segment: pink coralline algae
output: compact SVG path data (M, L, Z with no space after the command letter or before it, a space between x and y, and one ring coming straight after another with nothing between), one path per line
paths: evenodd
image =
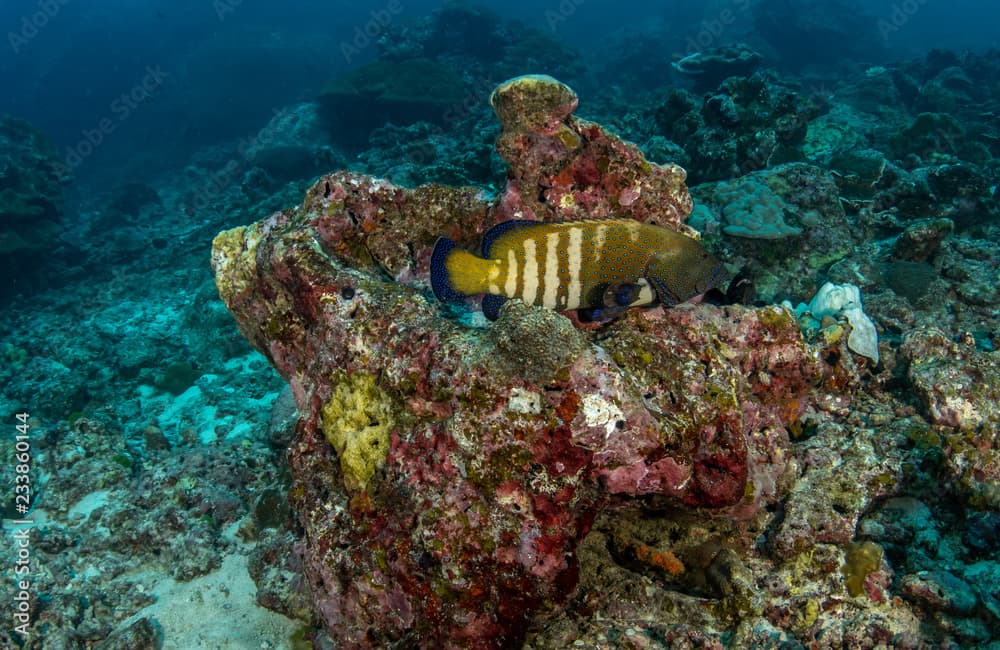
M501 122L501 133L496 144L498 153L510 166L506 190L492 210L492 222L498 222L513 218L561 221L618 216L681 229L693 205L685 183L686 173L677 165L657 165L646 162L636 145L621 140L598 125L571 115L579 100L571 89L549 77L542 75L531 75L506 81L495 89L490 100Z
M325 176L308 192L302 205L216 237L213 261L220 293L245 335L290 383L301 416L289 453L293 479L290 501L304 532L303 556L316 613L340 647L517 647L532 621L563 606L578 582L577 546L599 514L668 506L701 509L735 520L746 519L785 490L790 451L786 428L810 411L831 372L818 353L803 342L793 315L779 307L757 309L689 304L670 310L635 311L600 330L581 330L561 314L511 301L488 330L464 326L443 305L427 298L428 253L440 234L472 246L490 224L512 217L554 220L622 216L679 228L691 207L681 168L648 164L635 147L570 114L578 101L570 89L549 77L534 76L505 82L492 97L503 126L497 147L511 166L506 191L492 203L470 188L431 186L408 189L344 171Z

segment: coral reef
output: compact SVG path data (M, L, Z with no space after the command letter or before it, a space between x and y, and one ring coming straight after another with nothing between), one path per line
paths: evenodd
M793 303L812 295L818 287L816 280L818 272L849 254L862 233L856 232L840 200L835 177L829 172L817 166L801 163L787 163L769 169L751 173L734 180L702 184L692 188L692 193L702 207L691 224L712 235L705 238L715 242L716 253L738 265L750 264L754 269L757 297L768 302L777 302L785 298L794 298Z
M377 385L373 375L357 372L332 381L333 393L323 407L321 413L321 427L325 437L339 456L345 485L351 489L365 488L377 469L383 466L389 450L389 436L395 425L394 409L391 400Z
M571 114L578 100L569 88L550 77L519 77L497 87L490 100L502 124L497 148L511 164L507 189L492 205L467 190L428 186L406 191L378 180L341 173L321 178L300 207L218 236L213 257L220 292L245 334L291 382L302 420L291 451L293 505L306 530L306 574L312 583L317 610L329 634L343 643L416 641L425 644L508 645L524 635L523 620L558 608L579 578L574 549L610 497L630 508L642 507L635 496L716 509L737 520L753 516L760 504L774 499L787 465L786 425L800 417L828 370L802 342L794 318L779 307L759 311L695 306L631 315L609 329L601 348L581 338L561 315L512 304L480 343L424 297L429 248L438 232L471 241L491 222L512 216L561 219L593 217L615 206L634 218L678 227L691 206L680 169L648 164L634 148ZM580 340L556 356L531 352L535 341Z
M499 131L494 119L485 112L468 115L468 121L472 131L481 137L457 141L451 133L427 122L418 122L408 126L388 124L373 131L369 137L370 148L359 154L359 171L387 178L396 184L406 187L435 183L457 186L479 184L492 191L502 186L505 174L502 163L491 143Z
M278 111L263 129L247 144L245 155L266 179L267 184L258 190L262 194L269 194L282 184L298 179L311 179L323 172L343 164L343 159L340 153L327 144L324 131L325 127L318 103L309 102L290 106Z
M722 205L723 232L729 235L757 239L778 239L801 234L801 228L790 226L784 221L785 203L768 186L748 181L733 181L718 187L716 196Z
M706 231L709 244L737 264L751 257L766 273L757 279L759 296L809 296L822 268L836 281L863 287L867 313L890 337L879 349L853 341L857 327L819 319L806 344L792 313L783 309L695 305L633 313L602 329L578 329L561 315L511 302L487 333L470 313L426 302L428 252L438 234L474 247L485 229L505 219L573 220L613 214L680 228L692 207L679 166L649 164L636 148L573 114L578 100L572 90L549 76L529 74L498 85L490 99L501 126L496 149L509 168L505 185L494 199L471 188L402 187L345 171L321 177L298 207L218 236L213 257L219 290L249 340L290 380L301 420L292 448L292 509L305 528L304 571L312 586L315 611L333 640L349 645L365 642L482 645L526 644L526 648L615 637L629 620L634 633L707 642L718 636L683 625L686 617L708 629L726 619L746 644L779 638L849 644L865 637L916 643L919 617L931 609L966 617L972 627L960 634L943 622L932 638L982 639L971 610L929 601L920 576L895 584L896 552L865 518L907 480L921 480L922 455L947 448L940 461L970 505L996 507L994 438L944 431L958 421L928 425L909 407L876 388L880 402L855 391L902 380L920 394L947 383L914 360L946 353L912 345L896 351L894 295L924 299L903 285L904 263L968 268L989 258L948 235L952 220L902 222L891 213L878 222L851 201L887 201L903 170L873 152L851 158L839 153L815 157L826 167L793 162L694 189L702 204L691 222ZM739 118L740 94L705 104L704 114L720 124ZM888 223L904 235L864 247L858 224ZM781 238L746 239L727 226L742 219L781 231ZM756 594L750 584L775 571L796 589ZM652 592L651 600L626 612L614 602L619 589ZM782 220L740 206L746 194L767 197ZM370 441L363 455L350 450L346 440ZM712 603L712 619L691 610L697 603ZM605 612L601 619L573 617L573 611ZM626 524L636 518L656 520L658 527ZM715 512L710 529L696 513ZM851 609L862 600L863 615L850 620ZM994 597L972 588L977 603ZM966 311L959 318L979 319L984 312ZM898 276L887 289L873 282Z
M980 431L986 435L995 434L1000 426L1000 412L996 408L1000 395L997 391L1000 386L996 352L986 353L976 351L974 341L969 345L968 337L960 343L952 342L941 330L919 329L908 333L901 348L901 353L907 361L909 378L921 399L932 422L964 430Z
M872 360L876 365L879 361L878 340L875 325L863 310L859 289L852 285L837 285L826 282L807 305L800 303L795 310L797 316L806 332L818 330L827 319L843 316L851 326L847 341L847 345L850 350ZM833 332L828 332L826 336L831 336Z
M34 458L49 478L31 516L37 522L30 534L33 568L32 585L46 596L33 602L28 636L16 638L9 627L0 632L2 646L35 648L95 646L109 637L118 639L116 647L156 647L139 642L157 627L179 642L184 632L155 603L170 601L162 591L163 584L215 574L231 556L247 553L263 527L245 516L256 493L266 485L278 484L279 464L261 461L271 454L263 443L243 440L210 447L189 447L179 455L163 449L141 454L128 447L121 431L96 419L84 417L49 428L35 444ZM7 581L0 591L6 603L13 603L14 583ZM248 602L246 607L272 619L281 618ZM241 588L232 578L222 582L235 591ZM296 623L286 620L277 624L293 630ZM231 611L250 614L242 605L238 611L230 600ZM252 584L244 567L241 583ZM183 615L192 620L188 601ZM40 473L33 484L42 485Z
M695 78L697 87L712 89L725 79L732 76L748 76L758 67L762 56L743 43L705 49L691 54L673 63L673 68L680 73Z
M465 168L460 160L485 152L488 158L493 124L481 97L503 79L529 70L542 69L569 80L584 77L579 57L562 42L546 32L515 21L505 20L487 8L460 1L450 0L434 11L413 21L394 21L386 25L378 40L378 52L376 60L330 81L319 95L320 111L327 123L329 138L353 153L368 150L370 172L386 177L401 161L399 156L369 145L369 136L387 124L399 128L418 127L419 140L408 137L398 143L405 149L403 160L418 163L406 172L424 175L418 182L455 182ZM418 168L437 159L449 163L450 171L440 175ZM462 130L472 137L458 140L440 135ZM492 180L491 175L471 176L478 181ZM394 174L391 178L399 183L410 179ZM376 144L386 144L384 132ZM473 175L478 164L464 173ZM478 120L485 129L473 126Z
M885 57L884 38L879 35L878 27L881 22L856 0L803 0L797 3L786 0L764 0L754 4L752 11L756 30L774 51L782 64L792 69L812 64L835 64L846 58L853 60L877 60Z
M0 412L30 412L32 583L30 636L0 630L0 646L36 650L52 647L626 647L995 648L1000 621L1000 467L998 398L1000 222L1000 53L932 51L913 60L888 62L870 40L872 17L846 11L857 2L766 2L676 6L663 21L607 29L580 54L562 43L585 24L589 6L567 1L538 13L552 31L537 31L480 7L454 1L423 17L389 15L361 27L372 79L429 60L447 83L413 110L390 95L346 98L369 123L353 132L330 134L319 102L301 102L330 71L329 51L269 29L238 32L259 42L233 66L176 70L184 87L151 103L84 165L60 202L65 172L37 132L16 119L0 121L0 208L19 213L4 234L26 233L36 247L21 254L11 308L0 311ZM473 250L486 229L506 219L575 220L611 216L696 231L735 279L726 295L595 324L511 300L491 324L471 304L441 305L427 287L428 252L442 234ZM722 42L744 34L764 58L732 51L741 70L713 60ZM211 60L239 56L242 45L224 35L195 51ZM696 33L699 20L735 8L726 35ZM0 585L0 617L11 621L17 602L10 582ZM142 140L153 126L175 128L168 144ZM47 74L47 86L78 64L61 58ZM814 297L813 316L782 308ZM19 548L5 545L0 564L15 567ZM15 466L15 447L3 445L0 462ZM183 162L175 153L194 141L199 151ZM20 516L5 498L3 527ZM425 79L394 80L407 92ZM89 107L104 110L102 84ZM0 485L13 494L13 472Z
M490 102L501 121L501 132L496 144L498 153L511 167L504 194L490 212L497 222L508 219L575 220L613 215L678 228L691 210L691 198L684 183L686 172L675 164L658 165L647 162L637 147L610 134L599 126L571 115L578 102L576 94L565 85L545 75L529 75L512 79L498 86L491 95Z
M822 97L807 94L778 80L771 71L761 71L747 77L730 77L712 92L700 97L680 89L670 90L661 105L656 108L654 119L661 133L681 146L690 160L691 182L696 183L725 179L786 162L803 160L802 147L811 121L828 110Z

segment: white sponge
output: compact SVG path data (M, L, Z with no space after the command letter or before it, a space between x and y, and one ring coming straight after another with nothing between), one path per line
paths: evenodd
M877 331L873 322L858 306L844 310L843 314L850 323L851 329L847 342L848 348L860 355L870 358L877 365L879 361L878 340Z
M835 317L844 316L852 328L847 341L848 348L858 354L871 359L877 364L879 359L877 330L871 319L863 312L859 287L851 284L840 285L828 282L822 286L808 305L800 304L795 310L796 316L800 317L808 311L815 319L820 320L826 316Z

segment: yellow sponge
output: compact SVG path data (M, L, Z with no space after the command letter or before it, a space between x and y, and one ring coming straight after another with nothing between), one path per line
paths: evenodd
M331 397L322 408L321 423L324 435L339 455L345 484L350 489L364 489L375 472L384 462L389 450L389 434L394 423L391 398L379 388L373 375L363 372L357 372L352 374L338 373L333 380L334 391Z

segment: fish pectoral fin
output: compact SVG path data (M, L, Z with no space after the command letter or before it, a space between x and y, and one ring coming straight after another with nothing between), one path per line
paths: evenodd
M483 313L489 321L497 321L501 308L510 298L494 294L487 294L483 296L481 305Z
M580 322L587 323L592 322L601 324L610 322L620 317L626 313L627 307L613 306L611 307L601 307L579 308L577 311L577 316Z
M603 298L603 304L607 307L626 307L635 302L638 298L642 285L631 282L616 282L608 284L604 291Z

